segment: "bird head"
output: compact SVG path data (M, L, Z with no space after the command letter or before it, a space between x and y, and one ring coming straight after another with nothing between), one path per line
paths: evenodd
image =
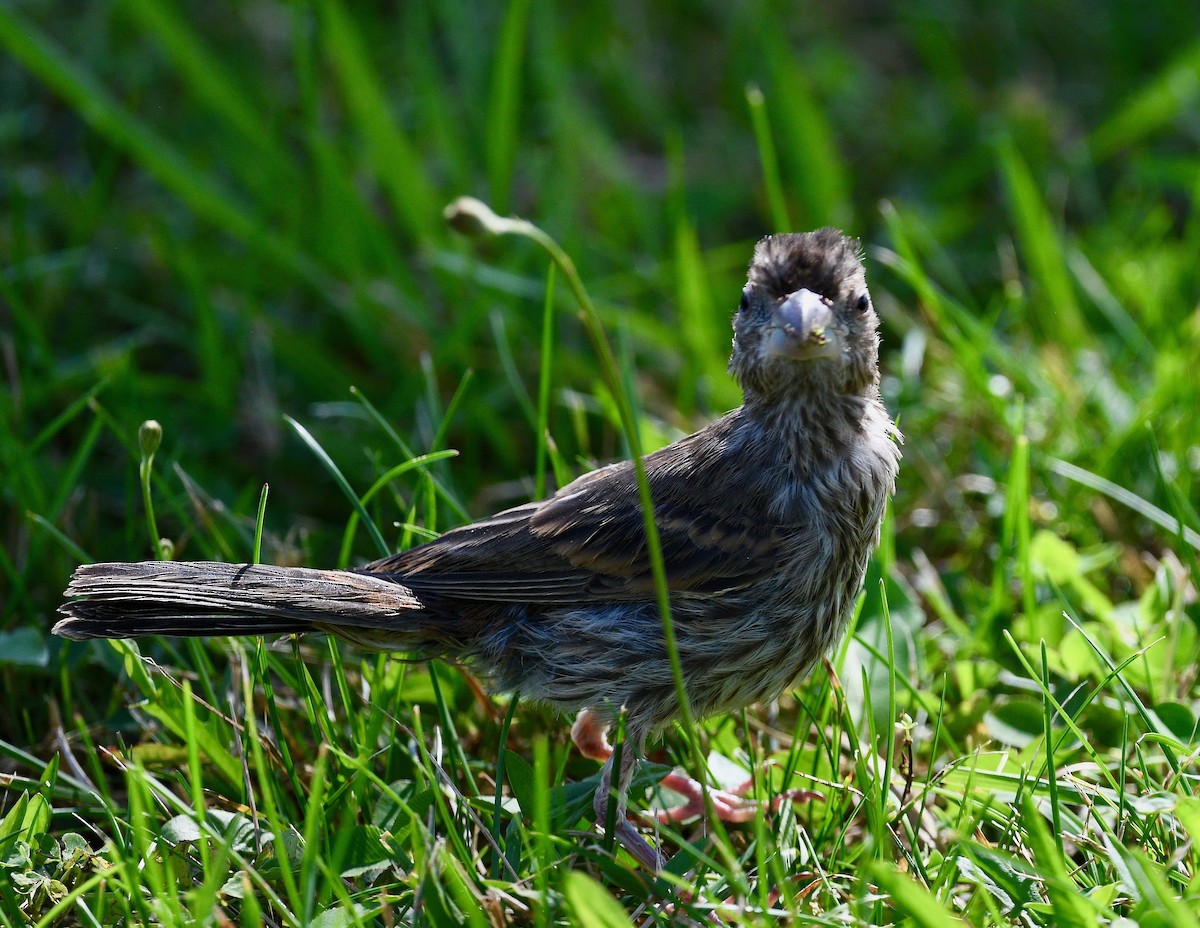
M730 370L741 384L747 401L828 392L863 396L878 387L878 320L868 292L858 242L829 227L808 233L769 235L757 243L739 308L733 320L734 336Z

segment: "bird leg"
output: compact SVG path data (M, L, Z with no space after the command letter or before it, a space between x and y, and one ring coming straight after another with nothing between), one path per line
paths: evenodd
M612 781L615 753L606 736L607 724L588 708L580 711L572 727L572 739L584 757L603 762L600 781L593 802L597 824L603 828L607 821L612 790ZM617 777L616 806L614 813L614 837L647 869L657 873L665 864L665 859L638 831L626 814L627 793L637 762L637 752L631 742L626 741L623 745Z
M598 821L602 822L607 805L613 750L606 738L607 725L592 710L584 709L578 715L572 728L572 739L583 756L606 763L606 779L602 779L601 790L597 792L596 805ZM677 823L705 814L704 786L684 773L672 772L660 781L660 785L682 796L685 801L679 805L652 813L660 824ZM759 804L743 796L753 786L754 780L749 779L730 790L708 788L714 813L720 820L733 823L747 822L753 819ZM823 798L821 794L810 790L791 789L771 799L770 809L775 812L786 801L803 802ZM626 790L633 771L632 760L635 756L632 750L622 761L618 810L623 816Z

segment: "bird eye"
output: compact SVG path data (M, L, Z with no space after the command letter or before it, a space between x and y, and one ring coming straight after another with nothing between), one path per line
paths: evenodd
M860 295L854 305L857 312L861 314L866 312L870 305L869 297L865 294Z
M738 306L738 313L748 309L750 302L750 288L746 286L743 290L741 299Z

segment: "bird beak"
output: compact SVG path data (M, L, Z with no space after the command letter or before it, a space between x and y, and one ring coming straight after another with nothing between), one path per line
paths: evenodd
M820 358L837 358L841 349L830 301L811 290L800 289L786 297L774 310L766 345L767 355L805 361Z

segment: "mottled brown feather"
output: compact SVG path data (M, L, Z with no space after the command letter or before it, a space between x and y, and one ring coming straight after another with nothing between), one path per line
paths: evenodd
M445 535L420 547L368 564L363 571L397 576L418 593L516 603L611 601L638 601L653 597L653 580L645 536L643 513L633 465L626 461L585 475L544 502L517 507ZM745 587L774 570L774 553L788 526L774 525L762 498L741 494L737 444L726 435L736 421L726 419L646 458L646 465L669 588L672 593L711 594ZM707 489L702 496L695 493L698 483Z

